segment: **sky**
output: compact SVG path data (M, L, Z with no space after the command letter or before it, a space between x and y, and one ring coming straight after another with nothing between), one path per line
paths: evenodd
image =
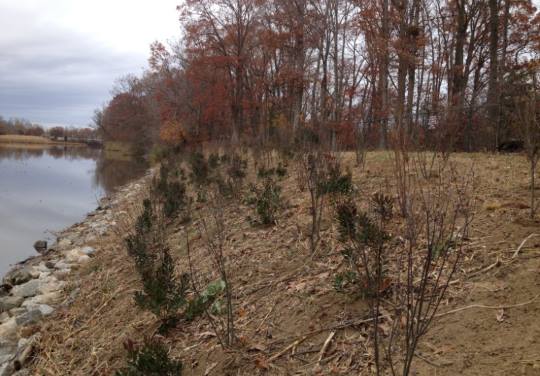
M181 35L176 8L180 0L0 0L0 116L6 118L17 117L48 126L58 125L69 126L86 126L90 123L94 110L100 107L110 99L110 91L116 79L127 74L139 74L147 65L150 44L157 39L163 42L176 40Z

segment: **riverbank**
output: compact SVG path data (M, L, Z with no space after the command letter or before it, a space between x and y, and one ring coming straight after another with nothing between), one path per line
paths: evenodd
M210 321L205 317L183 321L162 339L166 343L170 357L184 362L183 375L328 375L373 375L368 308L365 300L347 290L351 286L338 279L344 265L334 213L330 207L323 213L320 250L314 255L309 250L309 193L299 190L294 162L289 162L287 175L280 182L283 205L274 226L262 226L254 222L254 208L245 199L224 203L222 217L225 243L224 250L234 297L235 331L238 340L233 349L222 348ZM414 366L417 375L452 375L508 374L536 375L540 365L536 357L540 350L538 339L540 244L537 238L527 238L538 231L539 221L529 219L527 162L521 155L455 154L450 157L459 172L475 166L475 212L462 263L439 310L441 314L421 343ZM133 294L142 289L142 283L133 261L126 252L125 237L139 214L148 179L127 187L101 211L94 214L78 228L74 227L74 237L62 252L62 262L76 248L75 256L87 260L73 266L67 276L56 278L64 284L57 308L47 319L36 324L36 355L29 367L31 374L52 376L69 375L113 374L126 363L125 343L138 344L155 335L161 324L155 316L137 307ZM163 231L178 273L194 270L207 282L215 280L202 227L212 207L208 201L196 200L197 191L190 185L192 223L186 223L181 217L164 226ZM393 160L391 154L368 153L364 170L355 167L352 156L344 156L344 163L354 174L354 183L366 198L382 190L391 194L397 189L393 175ZM397 215L392 218L392 232L399 235L403 220ZM256 181L257 172L251 160L245 183ZM26 340L35 335L25 327L17 330ZM87 259L80 251L88 245L96 251ZM380 324L382 336L393 323L386 319ZM103 224L109 227L98 237L96 230ZM191 257L187 257L186 237L190 239ZM88 241L88 231L97 238ZM81 233L83 241L75 245Z
M121 188L112 196L101 199L99 208L87 214L86 219L58 233L56 242L43 250L43 254L32 257L14 266L3 278L3 284L0 289L0 376L26 374L18 371L24 368L31 357L41 337L41 321L59 310L65 309L76 299L80 289L73 281L72 275L91 260L101 245L102 239L108 235L117 224L112 211L121 211L122 207L132 200L132 196L144 188L148 175Z
M14 135L0 135L0 146L10 145L25 146L86 146L86 144L82 142L78 142L68 141L70 142L58 141L52 140L46 137L36 136Z

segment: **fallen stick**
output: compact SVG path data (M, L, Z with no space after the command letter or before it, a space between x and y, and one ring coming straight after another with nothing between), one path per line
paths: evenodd
M318 363L320 364L331 342L336 333L335 331L332 331L324 343L319 354Z
M446 312L435 315L436 318L463 311L466 310L474 308L491 309L498 309L496 310L514 308L520 307L533 303L540 295L537 295L532 299L526 302L521 303L513 305L497 306L491 306L476 304L471 305L463 307Z
M328 331L335 331L362 324L368 323L375 320L372 318L368 318L370 319L365 319L353 321L350 321L346 323L331 326L310 332L301 337L281 351L269 358L268 361L274 360L281 356L289 350L294 347L306 340L306 339L311 337L322 333ZM388 315L382 315L378 317L378 319L387 318L391 317ZM283 339L278 342L284 341Z
M255 331L255 333L258 333L260 330L262 326L266 321L268 318L272 313L277 305L277 299L272 306L270 310L263 319L258 326Z
M440 368L446 366L448 366L452 364L452 362L448 362L443 364L440 364L431 360L420 354L416 353L413 355L415 356L429 364L435 367Z
M497 258L496 262L488 266L487 267L472 273L467 276L467 278L471 278L480 274L482 274L491 270L501 265L499 258Z
M304 337L297 340L279 352L268 359L269 362L271 362L284 354L289 350L298 345L308 338L308 336L304 336Z
M519 246L514 253L512 257L513 259L517 257L519 254L521 250L524 246L528 240L535 236L538 236L538 234L532 233L522 241L522 242Z

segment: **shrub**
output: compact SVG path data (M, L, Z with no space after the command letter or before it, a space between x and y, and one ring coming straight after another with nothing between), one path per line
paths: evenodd
M393 214L394 199L392 197L385 195L380 192L378 192L373 195L372 200L372 205L373 203L375 213L384 221L388 221L392 218Z
M282 207L281 188L274 180L267 178L264 182L262 187L258 187L254 185L250 188L253 194L251 201L255 206L256 211L261 223L265 225L275 224L277 211Z
M229 168L227 169L227 173L229 180L229 184L236 193L242 184L243 180L246 176L247 165L247 161L242 158L236 154L234 154L231 160Z
M163 343L155 339L150 340L146 340L142 346L135 346L132 341L127 341L124 345L128 353L128 359L126 368L116 372L116 376L180 376L182 373L182 362L170 359L167 349Z
M178 320L177 314L179 309L186 305L186 295L189 284L189 278L187 274L183 274L178 280L175 274L175 265L168 249L164 248L161 252L159 259L151 265L148 265L142 274L143 290L135 293L135 301L139 307L151 312L161 319L162 323L159 331L164 334L169 328L175 326Z
M216 315L222 313L221 303L218 299L221 294L225 291L225 283L223 280L219 280L208 285L207 288L194 299L189 302L184 313L186 319L190 321L202 314L209 309L211 313Z
M279 162L277 167L273 168L269 168L261 167L258 171L258 178L264 179L265 178L277 177L281 179L282 179L287 175L288 171L286 166L280 162Z
M173 174L172 174L169 166L163 163L160 169L159 179L153 182L152 194L157 201L161 202L164 214L166 218L173 218L177 216L186 205L186 188L184 183L177 180L171 181L170 176L175 175L178 179L179 172L177 171Z
M218 154L213 153L209 155L208 161L208 165L210 169L215 169L220 166L221 160Z
M168 184L167 189L164 196L164 201L163 208L165 216L169 218L172 218L176 216L186 204L186 188L184 184L180 182L176 181Z
M207 161L202 153L196 152L191 155L189 159L189 163L191 167L191 178L193 183L199 186L203 185L207 180L209 176L209 167Z
M136 268L142 280L143 290L135 293L135 301L138 306L155 314L162 322L159 331L163 333L178 323L178 310L186 305L186 296L189 283L189 278L186 273L177 279L175 265L168 248L163 246L162 237L158 235L162 228L157 222L159 218L154 215L151 201L147 199L143 202L144 210L136 221L134 233L130 234L126 239L128 254L134 259Z
M346 174L342 174L339 162L333 155L317 151L306 154L300 161L300 165L298 169L298 180L300 189L307 188L310 196L311 232L310 233L310 248L312 253L315 253L320 240L320 230L323 210L326 202L326 196L330 196L336 202L339 195L349 195L353 192L352 177L350 172Z
M276 175L280 178L284 178L288 173L287 166L284 164L280 162L279 161L278 165L275 170Z
M160 145L154 145L150 151L148 157L149 160L151 164L157 164L170 157L171 153L171 149Z
M128 254L134 259L136 267L140 274L144 273L147 268L153 263L153 256L148 251L148 245L151 244L152 229L154 218L151 201L146 198L143 202L143 212L137 219L135 225L135 232L126 238L126 243Z
M340 195L348 195L353 192L352 175L350 171L346 173L342 173L340 163L337 161L330 161L326 167L326 176L321 182L319 188L321 194Z

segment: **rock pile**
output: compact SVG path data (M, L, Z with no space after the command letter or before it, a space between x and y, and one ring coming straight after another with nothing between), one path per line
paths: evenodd
M94 211L88 214L85 221L75 224L58 235L56 243L48 247L46 241L37 241L33 246L40 255L19 263L6 274L0 286L0 376L21 376L28 375L28 371L24 369L35 350L40 338L40 321L45 317L52 315L57 307L70 305L77 297L79 290L78 286L67 285L65 280L71 272L89 261L97 252L91 245L117 225L113 217L122 215L126 212L113 212L112 208L118 206L121 202L128 201L140 190L147 186L142 180L153 176L151 171L146 176L139 181L126 185L111 198L105 198L100 201L100 206Z
M73 226L61 234L56 243L49 248L44 249L45 242L36 242L35 248L41 255L27 260L15 266L4 276L0 290L0 376L26 375L24 368L32 355L40 338L39 323L43 318L53 314L57 306L69 304L76 298L76 289L71 292L66 290L65 278L72 270L89 261L96 251L92 246L84 245L95 241L97 237L105 234L114 223L110 209L106 207L92 213L85 222Z

